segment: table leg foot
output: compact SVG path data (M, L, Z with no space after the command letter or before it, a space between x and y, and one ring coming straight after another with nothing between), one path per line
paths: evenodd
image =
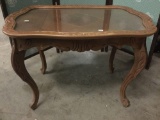
M121 100L121 101L124 107L129 107L130 105L130 101L128 99L125 99Z
M14 70L20 78L30 86L33 92L33 101L31 105L31 108L34 109L36 108L38 102L39 96L39 92L38 88L36 84L26 69L24 62L25 50L21 51L18 51L15 47L15 45L13 45L12 49L12 53L11 60L12 66Z
M147 56L147 55L144 42L142 42L140 46L136 46L132 47L134 48L134 63L131 69L127 75L126 76L122 84L120 89L120 93L121 101L124 107L128 107L129 105L129 101L126 96L126 89L127 87L132 81L144 68L146 64Z
M112 46L111 56L110 54L109 63L109 68L111 73L115 72L114 71L113 63L115 56L115 55L117 48L113 47Z
M42 74L45 74L47 67L46 59L43 51L39 49L39 53L41 58L42 64L42 68L40 69Z
M37 104L34 104L30 105L31 109L34 110L37 108Z

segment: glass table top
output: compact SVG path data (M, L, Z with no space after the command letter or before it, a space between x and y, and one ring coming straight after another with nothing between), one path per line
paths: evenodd
M26 37L33 36L40 37L38 36L45 37L76 37L74 38L81 37L96 37L119 36L149 36L153 34L157 29L153 23L150 17L145 14L124 6L82 6L57 6L59 5L53 6L38 5L36 6L32 6L25 8L10 15L6 18L6 22L3 28L3 32L7 35L11 37Z
M128 12L124 10L118 9L34 9L20 16L16 19L16 25L14 29L17 31L46 31L67 32L97 32L110 31L115 30L113 31L120 30L128 30L130 31L145 30L145 28L142 22L141 18L140 18L135 15Z

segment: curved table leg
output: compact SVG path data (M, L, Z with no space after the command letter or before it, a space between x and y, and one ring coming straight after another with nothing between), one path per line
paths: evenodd
M33 96L33 104L32 102L31 107L33 110L36 109L39 97L39 92L38 88L36 84L32 78L27 71L25 66L24 61L25 51L18 51L15 47L15 46L12 47L12 51L11 60L12 66L14 70L21 79L25 82L32 88L34 98Z
M146 64L147 59L147 55L145 47L145 43L142 43L141 47L139 48L134 48L134 58L135 56L134 61L134 63L131 69L124 79L123 83L122 84L120 89L120 93L121 101L124 107L128 107L130 105L129 101L126 96L126 89L130 82L143 70Z
M117 48L116 47L112 47L111 56L110 54L109 63L109 68L112 74L114 71L113 63L115 55Z
M45 74L47 67L46 59L43 51L39 49L39 53L41 58L42 63L42 67L41 70L42 74Z

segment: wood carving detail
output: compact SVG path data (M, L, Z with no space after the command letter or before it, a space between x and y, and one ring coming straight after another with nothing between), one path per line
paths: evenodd
M129 37L130 38L124 37L120 38L111 38L101 39L89 40L91 39L85 40L63 40L45 39L26 39L17 39L18 51L26 50L33 47L42 48L46 47L51 46L58 48L64 51L68 51L71 50L75 51L82 52L90 50L95 50L95 51L99 50L104 47L108 45L110 45L114 46L118 48L120 48L124 45L127 45L140 48L139 43L140 42L142 42L142 40L138 38L138 41L137 38Z

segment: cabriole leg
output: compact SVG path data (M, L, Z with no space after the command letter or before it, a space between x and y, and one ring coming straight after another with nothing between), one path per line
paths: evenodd
M129 101L126 96L126 89L129 84L144 68L146 64L147 56L146 50L145 47L145 42L146 41L142 42L140 47L135 47L134 45L134 63L131 69L124 79L123 83L122 84L120 89L120 93L121 101L124 107L128 107L130 105ZM143 41L142 39L141 41Z
M25 50L21 51L19 51L16 49L16 45L14 42L14 45L12 47L12 51L11 60L12 66L14 70L20 78L30 86L33 92L33 101L31 105L31 107L33 110L36 109L39 97L39 92L38 88L36 84L32 78L27 71L24 63Z

